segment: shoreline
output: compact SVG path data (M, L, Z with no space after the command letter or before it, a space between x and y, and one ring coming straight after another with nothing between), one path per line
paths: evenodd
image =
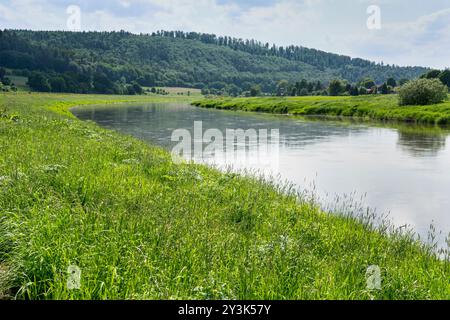
M313 117L321 117L335 119L345 119L350 120L386 122L416 124L420 125L441 126L445 128L450 127L450 101L435 105L421 106L397 106L397 95L386 95L384 96L359 96L355 97L347 96L339 96L335 97L325 96L290 97L267 97L245 98L221 98L205 99L193 102L192 105L203 108L211 108L215 109L285 115L290 116Z

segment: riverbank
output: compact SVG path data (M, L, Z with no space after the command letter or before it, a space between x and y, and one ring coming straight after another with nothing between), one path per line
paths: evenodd
M259 112L305 116L347 117L383 121L394 121L415 123L422 124L450 125L450 101L435 105L425 106L398 106L398 99L396 95L387 95L377 96L369 95L354 97L330 97L325 96L303 97L267 97L245 98L228 98L206 99L194 102L193 105L206 108L213 108L227 110L236 110L254 112Z
M184 97L131 97L29 94L0 94L0 236L0 294L22 299L339 299L447 299L450 295L450 263L437 259L426 246L409 237L396 234L388 235L352 218L332 216L320 211L315 204L268 182L220 172L201 165L174 164L168 152L161 148L74 118L68 110L75 105L127 102L192 102ZM382 290L367 290L366 271L371 264L381 267ZM67 290L67 269L71 264L81 268L81 281L79 290Z

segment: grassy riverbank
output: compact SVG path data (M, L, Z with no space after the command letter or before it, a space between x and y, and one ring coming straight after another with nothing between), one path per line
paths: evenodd
M350 218L331 216L320 211L314 204L277 187L257 180L219 172L203 166L172 163L169 153L158 147L148 145L136 139L103 129L92 123L76 120L67 110L72 106L83 104L110 103L127 100L180 101L187 98L130 97L33 94L0 94L0 295L22 299L212 299L431 299L446 299L450 297L450 265L430 254L428 248L405 236L396 235L388 236ZM366 270L369 265L379 265L382 272L382 291L366 291ZM81 268L81 289L67 290L67 267L73 263Z
M427 106L398 106L398 97L395 95L377 96L339 97L313 96L315 97L268 97L246 98L229 98L207 99L194 102L194 105L206 108L214 108L228 110L235 110L309 116L350 117L374 120L410 122L424 124L450 124L450 102L448 101L440 104Z

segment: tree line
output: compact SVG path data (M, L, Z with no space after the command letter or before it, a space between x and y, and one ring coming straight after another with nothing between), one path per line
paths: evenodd
M351 83L368 76L379 82L389 77L410 79L418 77L428 70L426 68L386 66L359 59L355 59L300 47L279 47L258 42L254 40L245 40L192 32L188 33L177 31L169 32L165 31L139 35L126 32L73 32L51 31L0 30L0 67L12 69L14 74L28 77L30 85L34 90L58 92L131 94L140 92L139 87L187 87L201 89L206 93L237 95L254 93L258 91L268 94L275 92L280 81L285 80L294 84L300 79L307 79L312 82L330 83L336 77Z
M276 90L272 95L281 96L298 96L321 95L328 95L332 96L349 95L354 96L372 94L390 94L398 92L398 88L403 86L409 82L409 79L404 78L397 81L394 77L389 77L387 80L379 84L371 78L365 78L355 83L350 83L341 79L334 79L327 84L326 88L320 81L314 82L309 82L304 79L299 82L291 83L287 80L283 80L278 83ZM446 86L450 91L450 69L444 70L432 70L421 75L419 79L434 79L439 80L441 84ZM255 94L260 95L260 90Z
M152 37L162 37L197 40L207 44L212 44L220 46L225 46L237 50L246 52L257 55L265 56L269 55L284 58L290 60L303 62L313 66L317 67L321 70L330 69L336 69L340 72L341 77L353 82L360 78L363 72L370 70L374 73L378 73L379 71L395 73L398 71L408 74L413 78L417 71L422 72L424 68L418 67L400 67L396 65L386 65L382 62L378 63L358 58L353 58L348 56L335 54L319 50L293 45L284 47L273 44L265 43L252 39L243 39L225 36L217 36L214 34L209 34L193 32L173 31L166 31L162 30L157 32L152 33ZM381 81L381 75L376 74L374 78L378 81Z

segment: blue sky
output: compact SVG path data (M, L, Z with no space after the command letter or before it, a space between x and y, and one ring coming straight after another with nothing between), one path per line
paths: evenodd
M78 5L81 10L81 26L83 30L125 30L137 33L146 33L161 29L173 30L198 31L245 38L253 38L261 41L285 45L295 44L391 64L406 65L420 65L441 68L450 67L450 0L255 0L68 0L0 0L0 28L24 28L38 30L67 30L67 5ZM379 5L381 16L381 30L368 30L366 23L368 18L367 9L371 5Z

